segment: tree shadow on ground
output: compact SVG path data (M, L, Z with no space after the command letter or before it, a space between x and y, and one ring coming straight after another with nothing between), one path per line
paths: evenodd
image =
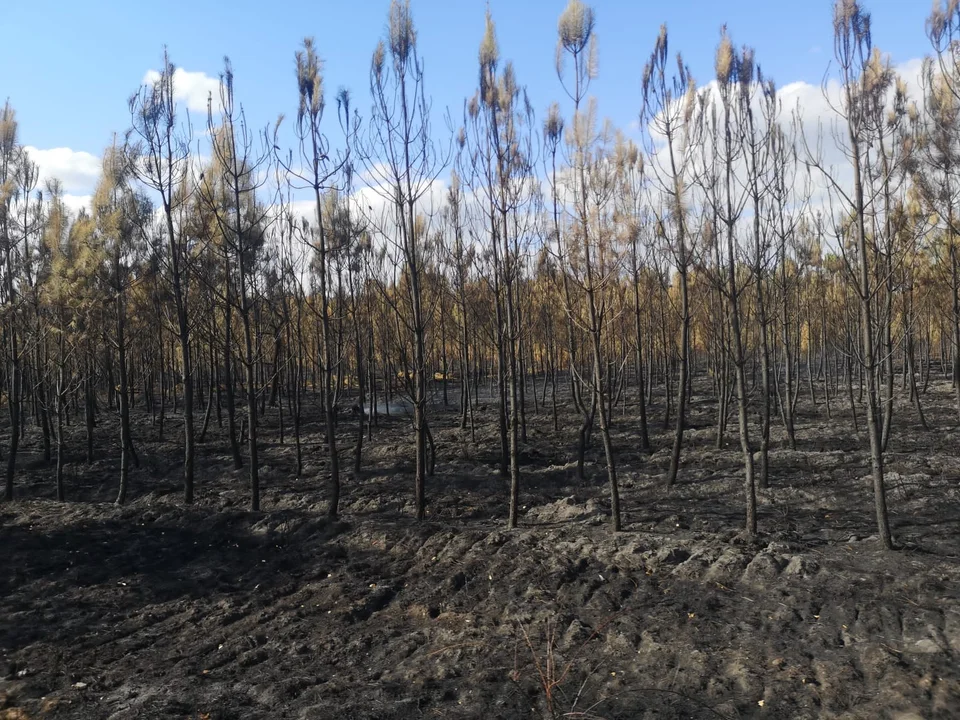
M1 518L0 539L8 572L0 576L0 647L12 652L41 640L68 647L80 638L93 635L118 618L135 616L151 606L201 598L210 602L263 585L275 586L289 579L324 573L344 556L332 540L349 526L316 515L287 509L268 515L237 512L208 513L198 509L137 507L118 510L105 516L68 518L58 528L34 528L32 524L11 523L12 515Z

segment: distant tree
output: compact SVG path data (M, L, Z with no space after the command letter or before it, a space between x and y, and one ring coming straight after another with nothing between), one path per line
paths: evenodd
M69 214L63 202L61 185L55 180L48 185L49 202L42 241L51 259L51 268L46 280L44 303L49 314L49 325L53 332L54 358L54 391L53 400L55 419L56 459L55 481L58 501L65 501L64 470L66 448L65 425L65 409L72 380L69 363L73 352L73 344L83 323L76 320L75 313L90 309L84 306L82 294L91 292L92 286L81 274L81 253L90 245L95 226L85 212L71 225Z
M130 409L128 317L129 289L136 279L151 221L152 206L144 195L133 191L129 184L132 174L129 160L117 145L112 145L104 154L102 174L91 201L94 236L87 251L96 255L92 260L98 267L105 302L113 306L113 335L105 334L117 352L119 387L118 393L119 415L120 478L116 504L125 503L129 487L129 475L131 459L135 454L132 436Z
M717 238L715 247L719 250L722 241L725 246L723 281L720 285L727 305L727 317L730 328L724 350L732 359L734 371L739 431L745 475L746 529L750 535L757 532L756 502L753 450L750 436L745 338L742 318L743 312L744 279L739 271L740 263L737 234L737 227L748 198L741 188L744 183L735 177L736 166L744 156L743 138L745 122L742 112L746 109L740 98L742 74L747 84L753 80L753 54L747 49L741 54L736 53L729 35L724 31L716 52L715 65L719 105L715 111L709 104L704 111L712 115L709 125L710 138L703 143L713 153L704 172L715 177L706 187L706 197L723 231L723 238Z
M521 290L522 252L531 184L524 182L533 170L532 111L524 90L517 83L511 62L500 67L500 52L493 20L488 12L485 33L479 49L480 86L474 97L467 103L466 134L474 165L471 175L475 193L481 200L489 233L488 250L496 312L496 336L500 395L501 469L509 467L510 489L508 527L514 528L518 526L520 482L519 446L522 421Z
M331 255L334 239L330 237L331 221L326 215L332 209L327 193L335 188L336 177L345 164L347 158L338 158L333 152L322 125L326 104L323 81L322 64L311 38L306 38L296 56L296 68L299 99L296 130L303 169L294 169L292 161L281 162L294 185L305 185L311 192L315 215L313 226L305 222L299 234L311 248L318 292L316 312L320 326L321 396L330 472L328 496L328 516L338 517L341 490L340 463L336 434L336 399L338 388L336 381L339 363L331 313L333 300L329 285L332 267ZM346 108L346 121L350 122L350 112Z
M405 296L403 304L410 311L398 313L396 318L411 338L410 364L400 363L413 404L415 443L415 503L417 520L423 520L426 512L425 479L433 463L427 456L430 431L427 415L427 337L430 309L425 302L424 277L429 261L427 217L423 213L430 198L428 194L448 161L438 153L430 122L431 108L425 85L424 65L420 54L409 0L391 0L386 41L378 44L372 56L370 75L372 106L366 137L360 148L360 158L370 180L369 186L388 206L386 218L368 218L394 252L397 267L402 267L403 281L396 289Z
M641 285L649 239L647 235L651 227L650 216L645 206L644 189L644 158L638 146L620 135L615 150L615 162L618 184L616 201L617 205L618 221L625 236L624 241L627 247L629 273L633 303L635 356L639 422L639 450L648 454L651 450L646 407L647 403L645 363L643 347L646 339L642 321L648 298L641 302Z
M604 347L609 318L617 312L611 305L611 286L620 271L619 259L614 248L611 217L615 187L615 176L608 158L608 145L613 138L609 126L597 131L595 101L587 98L589 87L597 72L595 21L594 10L578 0L570 0L558 23L557 73L574 106L574 117L566 139L570 156L569 206L572 228L567 237L571 276L583 298L584 311L579 321L588 339L592 360L589 387L596 409L604 450L611 503L611 521L614 532L622 530L622 523L615 451L612 444L609 398L614 386L608 369ZM563 71L566 59L573 65L569 76ZM573 316L575 310L571 304L566 311Z
M256 193L265 183L266 167L272 155L269 148L255 149L255 135L249 128L242 107L237 106L234 95L234 74L229 59L225 59L224 70L220 77L219 118L214 115L212 99L209 105L208 129L211 140L211 164L207 171L213 176L212 182L198 184L203 199L215 217L218 233L234 262L227 266L226 288L232 285L231 269L236 275L237 294L235 298L228 290L225 301L236 305L243 330L243 362L246 382L247 420L251 505L253 511L260 510L260 493L258 433L258 384L256 374L258 346L254 336L254 284L252 278L256 273L261 250L271 219L267 206L258 202Z
M459 329L460 418L460 430L466 430L469 421L472 440L476 438L473 407L470 391L471 365L470 342L471 329L469 320L470 312L467 295L468 284L474 263L475 249L468 243L466 235L467 207L459 174L455 170L451 175L444 217L446 227L447 257L445 265L450 271L450 288L457 310Z
M677 478L689 395L690 373L690 337L691 315L689 291L689 277L694 258L694 234L690 232L688 200L692 154L696 148L693 116L695 105L695 83L689 69L678 52L676 71L668 77L668 36L666 26L662 26L650 58L644 69L642 84L643 108L641 119L646 126L647 150L651 158L649 176L653 180L651 208L655 218L656 235L668 252L678 275L680 302L679 377L677 386L676 429L666 485L671 488Z
M10 435L5 476L4 497L6 501L13 501L15 472L21 432L22 400L22 356L23 352L21 319L23 302L19 280L20 276L23 238L17 227L18 203L29 203L29 195L33 188L24 183L36 184L36 173L19 141L16 113L7 101L0 112L0 251L2 255L2 281L0 285L0 297L2 301L2 312Z
M937 268L945 277L951 301L948 307L952 353L952 379L957 411L960 415L960 59L955 52L960 37L960 4L946 0L935 3L925 26L935 55L925 63L922 74L924 90L920 111L916 111L917 162L912 169L913 184L926 207L937 215L939 242L932 244L938 259Z
M174 303L176 332L180 348L183 383L184 447L184 503L191 504L194 499L195 434L194 411L194 386L189 305L190 275L188 260L188 239L182 229L180 220L188 198L188 179L190 168L190 140L189 125L184 131L176 102L174 82L175 68L164 51L163 67L155 81L139 90L129 101L133 127L128 131L126 152L130 155L136 177L159 197L167 246L167 262Z
M880 193L870 193L869 159L882 132L886 117L885 107L891 78L874 53L871 32L871 17L856 0L836 0L834 7L834 47L841 84L840 112L845 134L836 133L835 140L848 159L853 175L852 189L848 191L826 170L822 173L844 206L836 234L840 237L849 280L859 301L859 361L865 381L867 428L871 459L875 509L880 541L886 549L893 549L885 491L882 428L883 421L877 384L879 362L876 345L877 322L874 304L877 281L873 273L878 257L867 226L872 221L872 202ZM812 156L810 163L823 169L817 158ZM849 237L851 241L849 248L841 241Z

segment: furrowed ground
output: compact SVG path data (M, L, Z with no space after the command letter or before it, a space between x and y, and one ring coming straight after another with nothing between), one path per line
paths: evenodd
M118 453L102 450L91 467L78 456L68 464L68 503L55 502L52 471L39 461L37 438L29 436L15 503L0 506L0 718L207 718L509 718L554 717L648 718L952 718L960 715L960 463L949 384L940 384L923 397L933 431L922 432L905 400L901 400L886 462L891 521L900 552L884 552L876 540L866 441L845 411L801 404L797 451L787 450L775 425L769 490L760 492L760 538L743 537L742 465L734 430L723 450L715 449L715 404L695 395L678 486L668 493L661 484L669 463L670 433L658 429L652 457L635 452L635 407L614 414L626 531L610 533L602 448L595 436L584 483L577 481L573 459L577 418L565 410L557 434L549 412L529 413L529 433L521 451L524 513L520 530L505 530L507 481L497 476L495 410L481 412L476 445L458 429L455 409L431 408L438 449L436 475L428 480L428 520L413 522L413 438L407 418L384 419L365 447L364 471L345 481L341 521L324 518L324 456L319 418L309 409L303 476L295 479L293 443L277 444L276 415L265 417L262 456L265 512L248 513L245 471L233 471L227 448L214 431L198 454L198 502L190 508L180 504L181 457L173 421L162 444L145 416L134 430L142 465L133 476L132 502L115 507ZM106 415L98 430L99 448L114 442L113 419ZM349 448L356 420L345 420L342 447Z

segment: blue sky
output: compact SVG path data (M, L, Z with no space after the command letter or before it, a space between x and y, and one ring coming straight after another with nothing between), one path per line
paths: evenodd
M19 114L22 143L41 149L64 148L99 155L115 131L122 133L129 121L127 99L150 69L158 68L164 43L177 67L216 78L226 53L234 64L237 94L253 124L262 126L297 108L292 56L304 36L313 35L325 62L329 98L340 85L352 89L355 106L363 112L367 106L369 57L384 31L389 0L315 0L311 2L237 0L230 4L203 0L148 3L112 0L42 0L7 4L0 48L0 99L8 97ZM752 44L765 74L781 84L803 81L818 85L832 55L830 0L788 3L777 0L736 0L726 3L709 0L595 0L601 74L593 87L602 114L626 129L636 119L640 107L639 78L661 23L669 24L671 52L682 51L699 82L712 80L713 56L721 25L727 23L735 44ZM437 109L449 106L457 118L464 100L476 88L476 52L483 33L487 0L413 0L412 6L427 74L427 87ZM519 82L528 88L538 114L562 94L553 67L557 19L567 0L488 0L497 26L502 58L514 60ZM921 57L929 52L923 24L930 7L926 0L874 0L865 4L873 14L875 44L890 54L895 65ZM66 191L83 193L78 178ZM193 113L194 125L203 125L203 114Z

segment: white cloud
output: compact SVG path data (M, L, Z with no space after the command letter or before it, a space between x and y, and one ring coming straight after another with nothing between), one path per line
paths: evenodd
M818 159L824 170L828 172L840 186L848 192L852 191L853 173L849 158L846 153L847 139L847 130L845 122L838 112L842 105L842 93L840 83L831 78L824 87L803 82L792 83L781 88L778 94L783 103L784 115L783 120L787 120L793 112L802 122L806 142ZM921 81L923 61L918 58L893 66L893 70L905 83L909 102L921 104L923 91ZM828 181L814 169L812 176L814 185L810 204L811 208L825 208L828 204ZM806 159L805 149L800 147L801 162Z
M89 211L91 210L92 195L84 195L64 194L62 198L64 204L72 213L76 214L82 209Z
M220 78L209 76L201 71L188 71L181 68L175 68L173 79L175 100L184 102L189 110L197 112L207 112L208 98L212 95L216 107L219 107ZM143 81L144 85L153 85L160 77L160 73L155 70L149 70L144 76Z
M924 63L924 59L916 58L895 66L894 69L901 77L907 85L907 91L909 99L916 101L918 105L922 104L923 85L922 83Z
M790 134L794 120L801 122L803 133L798 139L799 172L794 176L794 191L798 193L809 192L808 207L816 209L828 209L830 198L830 183L823 173L814 169L808 179L803 167L806 161L815 159L840 187L848 191L851 187L853 174L849 159L845 152L847 131L843 119L837 111L842 108L841 85L835 78L831 78L823 85L799 81L782 85L776 90L780 104L779 123ZM922 102L922 87L921 80L923 60L914 59L895 65L892 69L906 84L909 101ZM668 170L660 151L664 148L663 139L656 131L655 123L651 123L646 129L656 145L654 153L648 160L648 167L663 174ZM689 170L696 171L702 164L700 147L692 144L688 165ZM719 93L715 80L697 88L698 94L718 99ZM754 110L756 118L763 118L758 92L754 101ZM679 119L682 99L676 99L670 109ZM736 174L741 174L742 161L737 163Z
M295 218L304 218L312 223L316 223L316 201L307 199L309 200L295 200L289 203L288 208Z
M366 221L380 233L389 237L393 237L394 209L392 198L392 187L387 181L360 187L350 197L356 211L362 214ZM415 192L419 195L415 205L415 212L428 218L434 216L443 205L447 189L446 178L436 178L434 179L421 181L419 187L415 186Z
M92 194L101 172L101 159L90 153L65 147L48 149L43 149L27 146L25 150L32 161L38 165L41 188L47 180L57 178L62 184L65 195L83 196Z

